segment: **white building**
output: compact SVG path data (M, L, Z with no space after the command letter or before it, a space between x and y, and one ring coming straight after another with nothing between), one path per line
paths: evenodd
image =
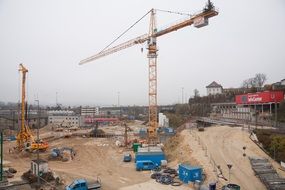
M222 94L223 87L219 84L217 82L213 81L212 83L207 86L206 87L207 91L207 95L211 95Z
M281 85L285 86L285 79L284 79L280 81Z
M49 110L51 111L47 111L47 113L49 116L54 115L74 115L74 112L70 110Z
M74 116L68 115L64 116L58 115L51 115L53 116L48 116L48 123L51 124L56 125L60 127L79 127L80 125L80 116L78 116L72 115Z
M81 115L84 116L88 116L99 115L99 107L82 107L81 110Z
M159 127L169 127L169 119L166 117L167 116L162 113L159 113Z

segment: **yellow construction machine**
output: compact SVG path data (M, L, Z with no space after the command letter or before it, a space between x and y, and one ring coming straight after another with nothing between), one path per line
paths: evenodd
M19 66L19 70L22 74L22 79L21 88L22 92L21 101L21 124L19 132L16 139L17 141L17 146L18 150L26 150L33 151L37 150L44 151L48 148L48 143L41 140L36 141L34 137L32 132L29 127L26 123L26 115L25 110L26 106L25 101L25 94L26 94L25 90L26 78L26 74L28 71L21 63Z

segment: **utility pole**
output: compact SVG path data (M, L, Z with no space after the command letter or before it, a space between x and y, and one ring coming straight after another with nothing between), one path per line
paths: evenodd
M0 146L1 150L1 154L0 152L1 156L1 160L0 173L0 182L3 181L3 132L1 128L0 134L1 132L0 137L1 138L0 141L1 146L0 144L1 148Z
M181 91L182 89L182 102L181 102L183 105L184 101L184 87L182 87Z
M255 129L257 129L257 111L256 104L254 105L255 107Z
M58 92L56 92L56 108L58 104Z
M277 106L276 97L274 97L275 101L275 128L277 128Z
M13 130L15 130L15 112L16 111L12 110L12 118L13 122L12 120L13 126Z
M118 100L117 104L119 108L120 106L120 92L118 90L118 99L117 102Z
M40 120L40 110L39 103L39 99L38 99L34 101L38 102L37 103L37 112L38 118L37 133L37 184L38 190L40 186L40 182L39 169L39 136Z
M121 118L121 113L120 100L120 91L118 91L118 103L117 103L119 110L119 115Z

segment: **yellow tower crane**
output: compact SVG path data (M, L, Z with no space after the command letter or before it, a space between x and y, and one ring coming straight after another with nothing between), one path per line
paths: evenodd
M174 31L176 31L190 25L194 24L195 27L199 28L208 25L208 18L218 15L218 12L213 5L213 3L208 0L206 6L200 13L193 15L182 21L159 31L157 30L156 23L156 9L151 9L147 14L142 17L139 21L145 16L150 13L150 20L149 33L145 34L123 43L110 48L109 47L114 41L100 52L92 56L82 60L79 64L81 65L111 54L138 44L143 44L141 43L147 42L147 47L148 51L147 56L149 60L149 121L148 136L150 142L155 142L157 139L157 129L158 125L157 120L157 74L157 43L156 38ZM119 38L130 29L129 27L123 34L118 37L115 41ZM131 27L135 25L138 21L133 25ZM170 10L166 12L171 12Z
M26 117L25 113L26 105L26 87L25 89L26 83L26 73L29 71L21 64L19 65L19 70L22 74L22 81L21 88L22 92L21 99L21 124L19 132L18 132L16 140L17 140L17 148L20 150L24 150L22 149L33 151L38 149L39 150L45 150L48 148L48 144L47 142L39 141L40 142L35 141L33 134L29 127L26 123Z

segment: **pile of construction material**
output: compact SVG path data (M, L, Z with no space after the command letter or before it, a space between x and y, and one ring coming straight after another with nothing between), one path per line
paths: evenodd
M166 185L178 186L182 185L182 181L181 183L177 178L178 175L177 170L169 168L167 168L161 171L153 171L152 175L151 173L151 178L156 180L156 182Z
M269 190L284 190L285 188L285 179L280 177L272 165L268 160L269 159L254 157L249 157L252 168L255 173L265 185Z

